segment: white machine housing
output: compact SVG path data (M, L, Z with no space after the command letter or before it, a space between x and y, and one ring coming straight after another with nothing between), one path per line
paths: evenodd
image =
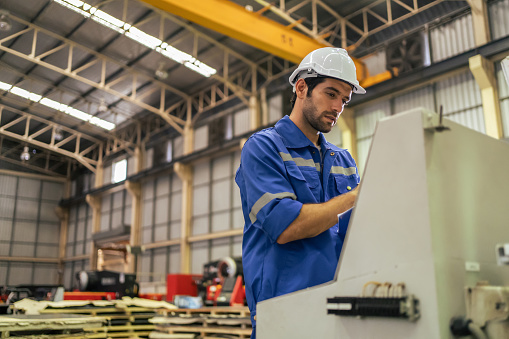
M443 123L447 129L440 128L438 115L423 109L417 109L380 120L377 126L357 200L334 280L328 283L261 302L257 305L257 339L307 338L378 339L412 338L417 339L439 339L454 338L449 329L451 317L466 315L465 286L474 286L481 281L487 281L492 285L509 285L509 266L497 266L496 245L509 242L509 143L495 139L445 119ZM374 317L347 317L326 314L327 298L343 296L360 296L363 285L370 281L404 283L407 292L419 299L421 316L415 323L404 319ZM506 320L501 326L509 332Z

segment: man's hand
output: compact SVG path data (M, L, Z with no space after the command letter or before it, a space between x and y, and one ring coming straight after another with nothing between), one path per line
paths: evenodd
M284 244L293 241L313 237L318 235L327 230L338 222L337 215L346 211L354 206L359 190L358 190L359 184L356 188L349 192L336 197L324 203L316 204L304 204L299 215L280 235L276 241L280 244Z

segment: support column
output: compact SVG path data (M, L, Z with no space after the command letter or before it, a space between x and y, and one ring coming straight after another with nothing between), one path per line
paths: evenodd
M189 239L191 231L192 211L192 193L193 195L192 184L193 179L192 168L190 165L185 165L181 163L176 163L174 166L174 170L182 181L182 195L181 218L181 240L180 247L181 263L180 272L186 274L190 273L191 268L190 261L190 246Z
M68 232L69 218L69 208L64 208L59 206L54 209L60 221L60 230L59 251L59 255L58 284L62 285L64 282L64 260L66 253L67 236Z
M260 89L259 94L260 92L261 113L261 124L262 126L266 126L268 124L269 120L269 116L267 98L267 92L266 87L264 87Z
M477 55L469 59L469 66L481 90L483 109L485 124L486 134L497 139L501 139L503 136L503 132L499 102L498 92L493 63L480 55Z
M125 182L125 186L132 199L131 221L130 236L130 243L131 249L135 249L141 247L141 182L133 182L129 180ZM136 273L139 263L138 251L131 251L128 255L127 262L128 260L128 272L132 273Z
M338 120L338 125L341 130L342 144L342 148L348 149L353 158L357 163L357 141L355 124L354 111L353 109L345 108L340 116Z
M92 209L92 234L99 232L100 230L101 209L102 197L100 196L95 196L88 194L86 197L86 201ZM103 176L104 172L103 165L102 161L100 160L97 165L95 175L94 189L103 185ZM93 240L92 240L90 257L89 262L89 270L97 270L97 248Z
M249 99L249 112L250 126L250 130L253 131L257 129L261 126L261 122L262 120L260 107L259 102L259 100L256 94L253 94Z
M86 201L92 209L92 234L96 233L100 231L101 208L102 198L99 196L94 196L90 194L87 194ZM89 270L97 270L97 263L98 257L97 248L93 240L92 240L90 257L89 262Z
M183 148L184 147L183 151L184 155L186 155L191 154L194 150L194 129L190 123L188 122L187 121L184 127L184 132L183 136L184 142Z
M467 0L471 8L473 24L474 38L476 46L480 46L484 45L490 41L490 30L488 18L488 12L487 5L485 0Z

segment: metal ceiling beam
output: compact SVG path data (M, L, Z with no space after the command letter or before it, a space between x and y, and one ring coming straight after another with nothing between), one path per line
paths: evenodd
M88 106L88 111L91 111L90 107L97 107L100 105L100 101L95 99L92 97L86 97L80 93L74 90L72 90L61 85L56 85L33 74L28 75L23 73L4 62L0 61L0 70L4 70L20 77L19 79L14 85L28 90L33 87L32 84L37 84L45 86L46 88L43 96L52 98L66 96L74 98L68 105L74 107L80 104L84 104ZM93 128L93 132L89 132L96 135L100 135L101 137L108 138L112 136L112 132L103 130L87 122L79 120L79 124L70 128L75 129L81 126L85 125L88 129ZM125 117L129 118L131 117L127 113L116 108L110 108L111 113L119 114ZM59 111L58 115L63 115L65 114ZM8 92L4 92L4 99ZM29 83L27 89L25 82Z
M388 27L411 17L446 0L436 0L420 4L418 0L413 0L412 7L399 0L377 0L357 11L344 17L345 21L340 21L342 42L346 44L348 50L353 50L362 44L366 38ZM346 37L351 36L350 32L358 37L350 44L346 41ZM397 7L398 11L394 11ZM324 34L323 30L321 33ZM375 22L378 24L373 24Z
M98 162L102 158L103 146L101 141L94 138L59 125L55 123L4 105L0 105L0 135L4 135L10 138L23 142L75 159L91 171L95 173ZM60 128L64 133L62 141L56 141L54 136L57 128ZM15 117L8 122L1 118L5 110ZM45 125L45 127L31 130L30 126L32 121L36 122L40 125ZM48 132L50 135L50 142L47 141ZM41 137L45 134L45 138Z
M26 161L21 161L19 156L23 150L23 144L18 144L14 147L5 147L4 135L0 135L0 160L8 162L12 164L24 167L37 172L55 177L65 178L67 176L61 172L57 172L58 168L65 165L66 167L65 172L67 172L70 159L66 158L64 162L63 159L52 159L52 154L48 151L44 151L31 156L30 160ZM35 160L44 158L44 162L43 166L39 161Z
M210 29L233 38L297 64L311 51L328 45L324 42L320 42L254 12L250 12L243 7L230 1L218 0L189 0L185 1L177 0L141 0L153 6L191 21Z
M164 114L165 99L168 94L172 93L184 98L189 96L179 90L135 70L90 49L14 16L10 15L11 19L25 25L26 29L14 33L0 40L0 49L14 55L37 64L74 79L124 99L146 110L159 115L180 132L184 123L181 119ZM62 42L58 47L36 55L38 35L45 35ZM32 51L18 51L3 44L8 41L22 35L26 35L28 39L32 40ZM88 63L78 68L73 68L73 62L82 52L92 55L93 59ZM65 61L57 65L42 60L43 58L62 51L66 54ZM124 74L111 81L105 81L109 70L124 69ZM115 87L129 82L133 90L130 95L126 95L115 88ZM149 94L158 93L160 98L155 105L150 104L143 100ZM142 93L137 92L139 81L151 83ZM94 73L85 75L85 71Z

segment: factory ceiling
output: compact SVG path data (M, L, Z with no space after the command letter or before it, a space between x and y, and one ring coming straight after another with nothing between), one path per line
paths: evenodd
M33 171L51 175L66 176L80 168L94 172L99 162L120 152L133 153L135 147L161 131L181 134L201 117L234 100L248 104L251 96L291 71L297 62L311 49L322 46L346 47L354 57L360 57L388 41L437 19L468 8L467 1L417 0L340 0L280 0L270 3L263 0L190 0L185 2L174 0L3 0L0 4L0 164L0 168ZM233 19L220 16L227 12L218 6L229 6L245 24L227 25ZM28 161L20 158L27 145L30 156ZM264 25L270 28L266 31L256 30ZM300 50L290 45L299 42Z

